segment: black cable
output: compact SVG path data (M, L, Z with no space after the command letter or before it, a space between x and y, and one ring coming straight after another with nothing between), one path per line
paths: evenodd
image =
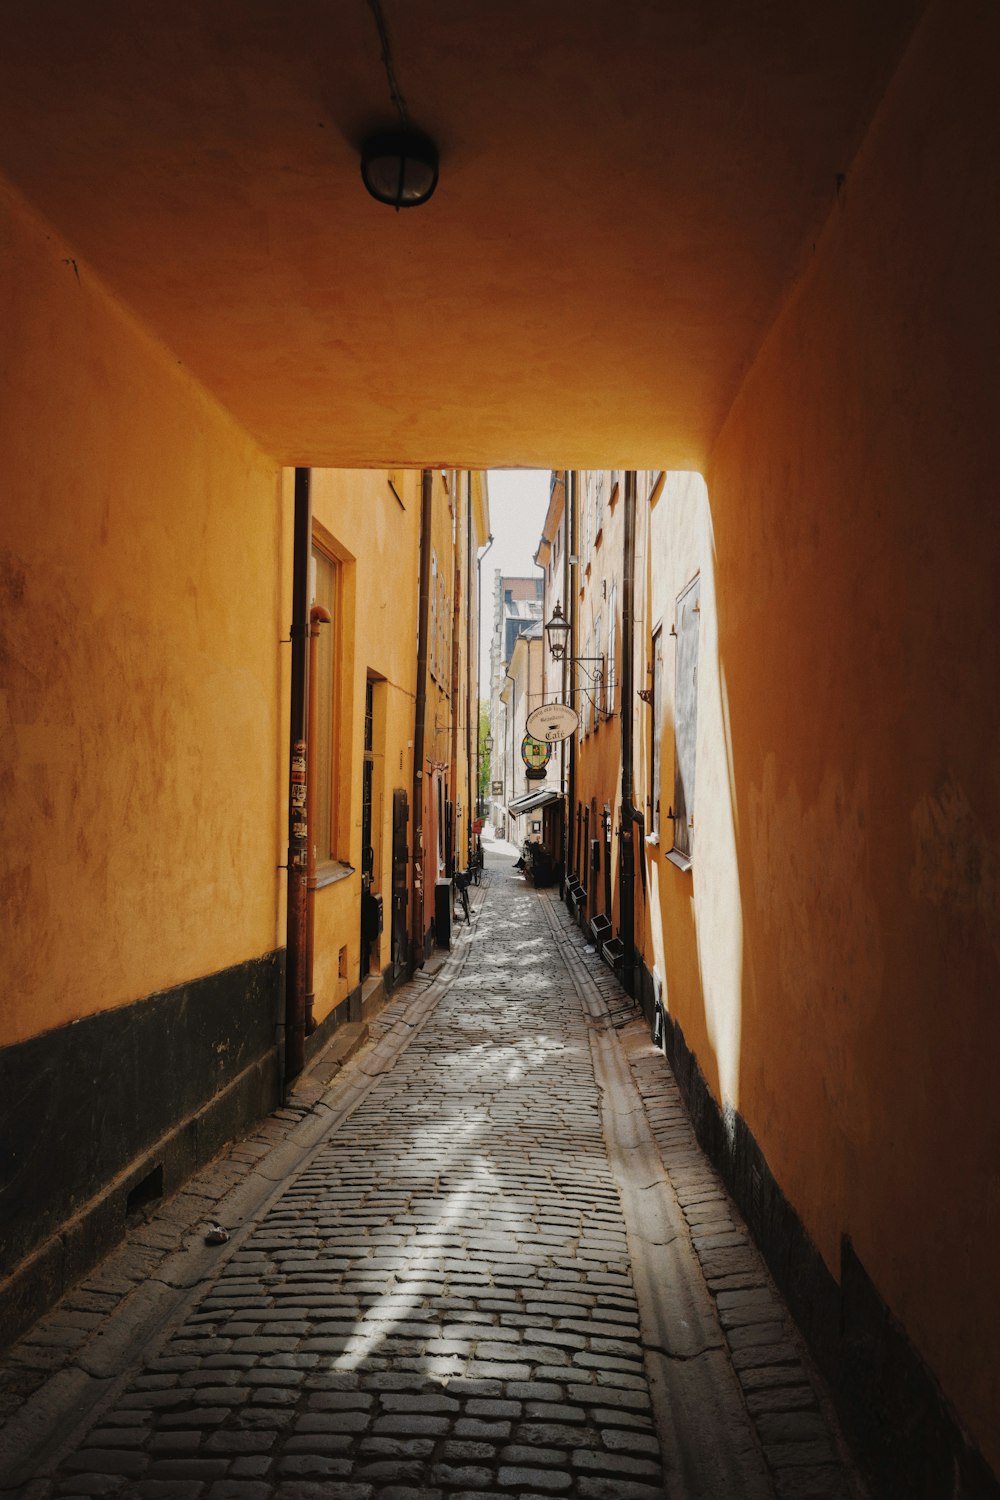
M367 0L374 17L382 49L382 57L392 101L399 113L404 126L409 126L409 118L407 106L395 76L391 50L386 23L381 7L380 0Z

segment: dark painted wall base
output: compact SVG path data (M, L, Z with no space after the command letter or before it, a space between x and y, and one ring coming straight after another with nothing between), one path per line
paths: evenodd
M280 1103L280 1079L275 1040L283 987L284 953L278 951L141 1001L64 1026L0 1052L0 1221L3 1225L0 1262L0 1347L14 1339L123 1237L129 1212L176 1190L191 1173L209 1161L230 1140Z
M304 1048L304 1058L306 1065L321 1052L341 1026L360 1020L362 990L360 985L354 988L345 999L332 1009L305 1039Z
M842 1243L840 1285L831 1275L794 1209L775 1180L746 1121L738 1113L725 1119L677 1022L663 1012L661 1019L663 1046L691 1116L697 1137L736 1200L832 1391L848 1442L874 1491L887 1500L1000 1500L1000 1483L977 1450L968 1441L937 1383L875 1287L845 1234ZM644 963L639 970L641 1002L650 1027L655 1026L657 1003L652 975Z
M370 975L364 985L355 986L347 997L331 1011L327 1015L305 1039L304 1056L307 1064L325 1048L340 1027L369 1020L383 1007L394 986L410 976L408 970L396 978L393 965L389 965L378 975Z

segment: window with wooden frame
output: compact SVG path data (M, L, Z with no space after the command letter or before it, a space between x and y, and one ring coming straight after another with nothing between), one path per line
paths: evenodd
M586 687L582 684L586 681L580 676L587 663L573 668L577 678L576 697L576 706L579 717L581 738L585 738L589 734L590 724L590 713ZM591 653L589 638L584 641L583 655L587 658Z
M658 836L660 827L660 787L663 677L663 646L662 629L658 628L653 635L651 652L652 670L651 737L649 801L650 811L650 834Z
M317 668L313 698L309 705L309 713L315 716L314 754L317 762L314 768L315 801L309 834L314 846L317 867L336 858L335 808L333 794L337 738L335 721L337 712L336 669L338 638L337 606L339 578L339 563L314 540L311 551L310 585L311 605L318 604L329 612L333 624L320 626L317 642Z
M596 730L600 724L604 690L604 665L601 650L603 627L602 615L598 614L595 621L593 638L594 648L591 654L594 659L586 663L590 680L590 711L592 728Z

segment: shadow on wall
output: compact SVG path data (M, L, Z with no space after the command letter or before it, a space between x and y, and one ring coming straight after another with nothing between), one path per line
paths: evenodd
M661 843L651 864L652 951L668 1018L665 1046L703 1144L725 1177L832 1386L854 1450L879 1494L995 1496L1000 1489L963 1427L931 1361L927 1331L968 1284L982 1241L973 1226L990 1208L967 1193L988 1143L975 1137L975 1111L988 1097L980 1060L965 1070L965 1094L943 1097L945 1079L963 1076L952 1055L970 1044L928 992L928 976L944 967L916 882L926 868L905 847L918 823L906 800L921 768L903 754L938 727L918 697L892 706L894 660L873 627L865 636L841 606L850 597L854 615L879 612L886 583L865 594L854 535L804 534L801 515L778 540L746 501L721 514L698 475L675 475L651 515L651 621L662 620L661 809L674 801L679 698L670 628L677 602L696 574L701 580L697 690L695 821L690 868L682 870L668 858L672 824L660 816ZM990 1357L989 1317L966 1340L969 1370ZM969 1112L963 1131L949 1124L960 1100ZM941 1159L941 1187L927 1192L931 1164ZM971 1014L983 989L971 978L965 1003ZM979 1184L995 1182L995 1156L980 1168ZM946 1213L965 1193L965 1215ZM938 1140L920 1139L936 1121Z

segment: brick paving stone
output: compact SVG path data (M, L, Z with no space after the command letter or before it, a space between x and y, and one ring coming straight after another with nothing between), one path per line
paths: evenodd
M745 1399L748 1410L754 1415L788 1411L803 1410L816 1407L816 1395L811 1385L806 1384L773 1387L755 1391L745 1391Z
M286 1440L283 1446L285 1454L298 1453L341 1455L352 1449L352 1438L350 1434L344 1433L315 1434L293 1435Z
M205 1487L202 1481L194 1480L183 1481L174 1479L167 1480L147 1480L129 1487L128 1494L137 1496L139 1500L195 1500L204 1493Z
M353 1467L349 1459L339 1456L316 1453L301 1454L295 1453L282 1456L277 1462L277 1472L282 1476L325 1477L345 1478L350 1476Z
M201 1447L205 1434L199 1429L190 1431L183 1430L162 1432L154 1434L149 1442L149 1452L155 1455L159 1454L193 1456Z
M615 1452L626 1452L647 1455L659 1455L659 1445L657 1439L651 1433L611 1428L602 1428L600 1432L601 1441L608 1450Z
M531 1490L546 1494L554 1494L565 1493L573 1485L573 1476L565 1470L552 1470L521 1466L501 1466L497 1474L497 1481L502 1487L516 1489L522 1496Z
M492 1462L496 1458L497 1448L495 1443L469 1440L450 1439L441 1445L440 1452L441 1458L454 1463Z
M247 1478L232 1477L213 1482L208 1491L208 1500L269 1500L271 1492L271 1485L265 1482Z
M60 1486L58 1492L61 1496L70 1497L75 1495L100 1496L113 1494L125 1484L124 1476L118 1476L103 1474L84 1474L75 1475Z
M765 1443L765 1451L769 1462L775 1469L830 1464L836 1459L826 1435L810 1441Z
M618 1427L639 1428L646 1430L651 1430L653 1426L652 1412L637 1412L618 1409L597 1407L590 1413L591 1419L601 1425L613 1425Z
M148 1466L149 1460L146 1455L126 1450L87 1448L69 1456L64 1462L63 1467L68 1470L76 1470L124 1475L137 1475L143 1473Z
M788 1468L779 1470L776 1476L776 1493L779 1500L849 1500L851 1493L847 1476L841 1466L824 1465L807 1468Z
M786 1366L796 1363L800 1358L799 1350L792 1343L775 1341L768 1343L753 1343L747 1347L733 1348L732 1353L732 1363L737 1372L769 1366ZM786 1340L789 1332L786 1328L785 1336Z
M564 1467L567 1460L567 1452L561 1448L551 1448L530 1444L521 1445L512 1444L500 1450L499 1457L504 1464L519 1466L541 1465L559 1467Z
M582 1500L662 1500L663 1491L660 1485L617 1478L594 1477L580 1479L576 1490Z

